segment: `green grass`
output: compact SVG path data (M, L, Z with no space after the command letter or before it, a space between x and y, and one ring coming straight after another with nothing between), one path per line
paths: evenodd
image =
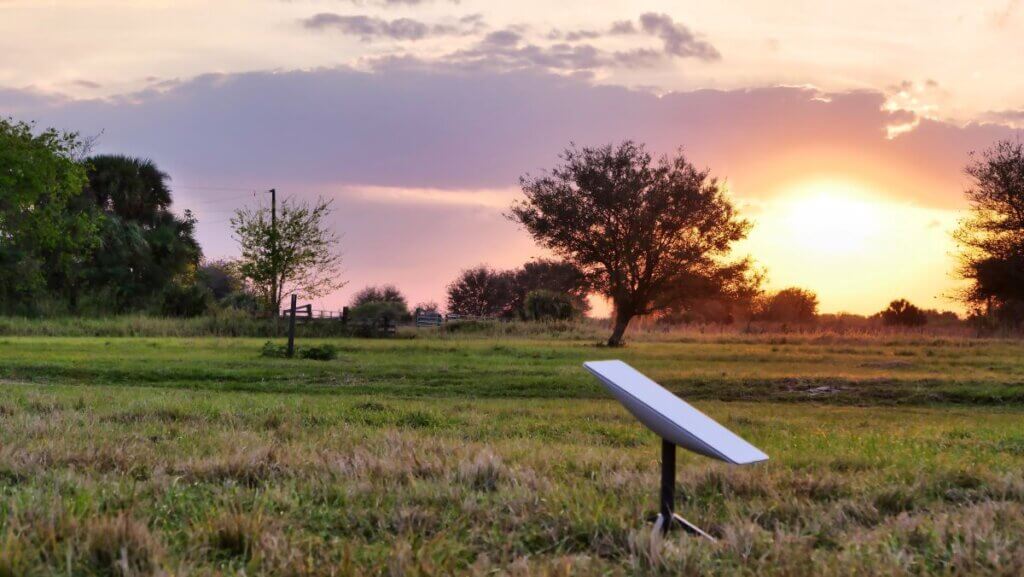
M337 345L340 357L331 361L261 358L262 339L0 337L0 575L489 575L1024 575L1024 350L1014 341L744 337L729 336L637 343L623 350L608 350L588 340L450 338L302 341ZM622 357L682 394L772 455L767 464L738 469L680 452L679 511L720 539L714 544L677 535L656 543L645 520L656 508L658 442L578 367L586 359Z
M946 340L844 342L835 340L779 338L639 342L621 350L607 349L589 341L541 339L429 338L381 340L339 339L300 339L300 345L333 343L340 358L326 363L260 357L264 339L178 338L121 339L0 337L0 380L30 382L160 386L191 389L344 394L383 394L399 397L475 397L605 398L603 391L579 368L582 361L620 356L681 395L694 399L812 401L834 404L1024 404L1024 345L1015 341Z

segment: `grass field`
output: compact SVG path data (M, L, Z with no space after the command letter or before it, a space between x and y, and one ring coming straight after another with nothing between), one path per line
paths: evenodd
M592 340L550 339L419 338L408 340L334 340L341 357L329 362L261 358L261 339L1 337L0 347L0 575L491 575L1024 575L1024 347L1019 342L928 338L668 337L614 351L595 346ZM680 452L679 511L720 539L714 544L676 535L653 542L646 519L656 508L658 441L601 390L579 366L582 361L615 356L631 362L765 450L773 458L767 464L735 469Z

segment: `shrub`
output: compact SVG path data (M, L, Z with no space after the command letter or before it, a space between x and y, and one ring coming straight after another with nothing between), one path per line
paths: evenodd
M297 352L299 357L304 359L319 360L332 360L337 358L337 349L334 345L326 344L321 346L314 346L303 348Z
M927 324L927 318L925 314L921 309L904 299L900 299L891 302L888 308L880 313L884 324L888 326L918 327Z
M817 295L811 291L795 287L781 290L774 294L767 297L761 307L758 318L769 321L782 322L811 323L815 321L817 315L818 303Z
M577 317L580 313L576 306L572 297L566 294L547 290L536 290L528 293L524 302L523 312L526 320L569 320Z
M203 315L209 307L210 301L210 294L207 288L194 284L185 286L171 283L162 293L161 312L164 316L191 318Z
M392 303L399 306L404 310L408 309L407 301L404 295L393 285L385 285L381 286L368 286L356 293L353 298L350 307L357 308L368 303L377 302L381 302Z
M404 304L392 301L369 301L354 307L350 311L350 323L353 328L353 334L358 337L370 338L390 336L389 327L395 327L400 321L409 320L409 314Z
M319 360L332 360L337 358L337 348L330 344L319 345L321 346L296 347L295 352L295 356L302 359ZM287 345L278 345L268 341L264 345L261 351L261 356L272 358L287 358Z
M261 349L261 356L273 358L285 358L287 355L287 345L277 345L268 340Z

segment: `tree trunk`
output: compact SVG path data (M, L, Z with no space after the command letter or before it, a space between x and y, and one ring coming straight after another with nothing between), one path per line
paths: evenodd
M612 347L619 347L623 345L623 336L633 315L618 308L615 315L615 322L613 332L607 343L607 346Z

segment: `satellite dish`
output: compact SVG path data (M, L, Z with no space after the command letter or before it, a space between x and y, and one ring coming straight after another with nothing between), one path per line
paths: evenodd
M585 362L584 366L639 420L662 438L661 508L654 530L666 532L678 525L688 532L712 539L709 535L673 512L674 502L676 445L681 446L693 452L736 465L745 465L768 460L767 455L737 435L624 362L617 360Z

